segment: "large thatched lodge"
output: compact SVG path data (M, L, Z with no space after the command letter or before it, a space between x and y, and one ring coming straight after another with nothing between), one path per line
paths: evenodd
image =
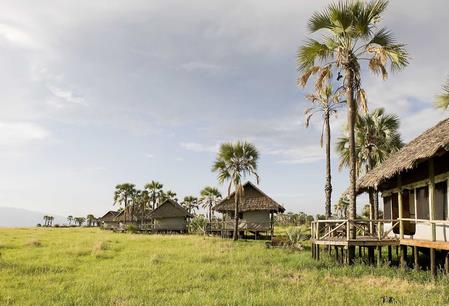
M357 193L375 190L381 193L383 200L384 219L371 222L375 229L370 232L368 223L354 221L353 225L358 229L359 237L353 241L347 235L343 234L344 246L356 245L369 246L374 258L374 245L380 251L381 245L389 246L389 259L391 259L391 245L401 246L401 264L405 266L407 259L407 248L411 247L415 267L419 268L420 253L430 261L425 264L430 266L432 272L436 273L438 264L444 265L449 270L449 206L449 119L445 119L413 140L397 152L393 154L383 163L362 177L357 184ZM336 233L347 226L341 224L339 229L335 229L341 222L328 220L330 222L315 222L313 230L313 243L341 245L336 237ZM319 257L319 246L314 255ZM382 254L378 252L379 259Z
M248 233L253 233L256 238L261 234L269 234L273 237L274 221L274 214L286 211L283 206L279 204L249 181L243 185L244 189L244 195L242 200L239 204L239 229L241 234ZM231 236L234 229L235 203L235 191L212 208L215 211L223 214L223 221L211 222L207 230L212 233L219 233L224 236Z

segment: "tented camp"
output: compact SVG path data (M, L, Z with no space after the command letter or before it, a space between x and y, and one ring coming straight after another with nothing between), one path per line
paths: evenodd
M337 245L337 239L333 236L338 230L324 232L328 229L336 228L340 230L347 227L342 223L351 224L364 234L364 237L357 237L356 241L346 236L345 246L355 244L369 246L396 245L401 246L401 263L405 265L407 253L407 246L411 246L414 259L415 266L419 268L418 257L420 251L430 254L430 265L433 273L436 273L436 253L446 256L445 263L446 267L449 271L449 253L441 250L449 250L449 223L448 218L449 204L449 118L423 133L397 152L393 154L383 163L362 177L357 183L357 193L373 190L379 191L383 199L383 207L384 215L383 220L367 221L375 225L376 231L366 234L362 225L367 224L364 220L349 220L341 222L329 220L316 222L312 228L312 243Z
M275 213L283 213L285 210L283 206L279 204L249 181L244 184L244 196L242 200L239 204L239 228L241 232L250 232L255 234L256 236L260 233L269 233L273 236L273 222ZM223 214L224 221L212 222L209 227L210 232L219 231L223 234L230 235L234 228L235 203L234 198L235 193L231 193L228 197L224 198L221 202L214 206L213 210Z
M100 226L105 229L113 229L119 226L119 221L115 219L120 213L121 212L113 211L108 211L107 213L100 218L99 217Z
M158 232L178 232L182 233L187 232L187 218L194 218L187 210L175 201L170 199L167 199L150 213L149 217L153 220L153 231Z

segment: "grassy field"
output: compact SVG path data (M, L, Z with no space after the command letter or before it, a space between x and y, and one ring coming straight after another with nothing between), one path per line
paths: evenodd
M392 297L396 303L415 305L441 305L449 303L449 280L444 277L432 282L426 272L401 271L395 268L377 268L361 265L342 267L329 260L316 262L311 259L309 250L294 253L283 249L267 249L263 241L242 241L235 243L225 239L196 236L171 236L119 234L97 229L54 229L37 228L33 229L0 229L0 305L133 305L156 304L185 305L243 305L291 305L295 304L352 305L380 304L384 296Z

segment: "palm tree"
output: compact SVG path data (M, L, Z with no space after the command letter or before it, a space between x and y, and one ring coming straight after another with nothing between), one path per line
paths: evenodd
M43 217L44 223L44 227L48 226L49 216L45 215Z
M337 205L334 206L335 211L337 214L339 218L347 218L348 213L349 201L347 194L345 194L341 196L337 204Z
M194 211L198 209L199 207L198 199L196 197L192 196L187 196L185 197L184 198L182 204L190 214L194 214Z
M242 181L247 176L255 175L258 184L259 180L259 177L257 173L257 165L259 154L255 146L250 143L239 141L235 143L223 143L220 148L217 154L216 159L212 167L212 172L218 172L218 180L222 185L225 181L229 181L228 192L228 196L231 192L232 187L234 187L234 192L235 210L234 214L235 222L233 236L233 240L238 240L238 236L239 202L244 198L244 189Z
M336 115L338 107L342 105L339 99L339 96L333 93L332 87L329 83L325 88L321 88L316 91L316 93L307 95L306 98L313 103L313 106L305 110L306 119L305 121L306 127L309 127L311 117L315 114L320 113L323 119L323 127L321 133L320 144L323 148L323 136L326 140L326 176L325 193L326 197L325 206L325 215L328 220L331 216L331 197L332 193L331 172L331 137L330 118L332 115Z
M140 212L140 221L142 227L145 219L145 215L147 211L151 210L151 203L149 193L147 190L137 190L134 195L133 203Z
M210 223L212 220L212 207L216 204L221 200L222 196L218 189L214 187L208 186L207 186L201 190L199 200L202 205L202 207L208 210L208 217Z
M123 205L124 207L124 220L126 224L127 219L126 219L128 211L127 208L131 203L132 202L132 198L135 192L135 185L130 183L122 183L124 184L119 184L115 187L116 189L114 193L114 204Z
M48 216L48 222L49 220L48 226L50 226L51 228L54 218L53 216Z
M176 202L179 200L175 197L178 195L174 192L170 190L168 190L165 192L163 191L160 197L160 201L161 203L165 201L166 200L172 200Z
M69 224L70 226L73 221L73 216L71 215L70 214L67 218L67 220Z
M371 170L375 167L383 162L390 154L399 150L403 145L399 131L400 122L398 116L391 114L386 114L384 108L379 108L365 115L358 115L356 120L355 131L356 147L355 145L356 157L356 171L357 177ZM338 139L336 149L340 157L339 169L349 166L349 138L347 134ZM378 198L377 191L373 190L369 190L369 194L371 209L371 219L378 219Z
M82 217L75 217L74 220L78 225L80 228L82 225L86 220L86 218Z
M96 219L94 215L90 214L89 213L86 217L87 222L87 226L90 227L92 226L95 221L95 219Z
M448 78L445 84L444 84L442 88L443 92L439 95L438 95L436 99L436 103L435 103L437 108L446 109L448 109L449 105L449 76Z
M385 28L378 28L381 17L388 4L388 0L373 0L368 2L358 1L343 1L331 4L324 10L313 14L308 23L308 28L311 33L325 31L328 35L323 35L321 41L310 38L299 49L297 57L297 67L301 74L298 85L305 86L311 75L317 75L315 86L320 89L330 77L333 69L338 70L339 75L336 80L343 78L343 84L339 89L346 95L348 119L349 139L350 189L349 187L350 208L349 219L356 219L356 173L355 138L354 129L357 109L356 100L366 112L366 101L365 92L361 86L361 63L366 62L369 68L374 74L381 75L384 80L388 75L386 65L390 62L390 70L395 71L400 70L408 65L408 55L404 44L397 43L390 32ZM351 238L355 238L355 228L351 228ZM351 247L350 254L351 260L355 251Z
M150 199L151 199L151 209L153 209L157 207L158 200L159 200L162 194L163 190L162 191L163 186L164 185L154 180L149 183L147 183L144 187L144 189L148 191Z

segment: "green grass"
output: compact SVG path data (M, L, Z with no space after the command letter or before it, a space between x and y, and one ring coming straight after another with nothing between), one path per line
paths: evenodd
M329 260L312 261L309 250L295 253L281 249L267 249L263 241L242 241L235 243L229 240L199 236L170 236L119 234L95 229L54 229L36 228L32 229L0 229L0 305L133 305L156 304L185 305L284 305L303 304L344 305L364 305L381 304L383 296L392 296L397 303L415 305L441 305L449 303L449 281L447 277L442 277L436 281L431 281L428 272L401 271L395 268L377 268L360 265L349 267L340 266Z

